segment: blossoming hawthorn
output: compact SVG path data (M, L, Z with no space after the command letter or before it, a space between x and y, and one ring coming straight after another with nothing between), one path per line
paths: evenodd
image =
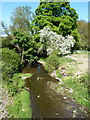
M73 37L74 36L69 36L69 35L65 37L64 37L61 35L59 35L55 32L51 31L49 27L43 27L45 28L39 31L40 33L40 43L42 44L40 48L38 49L41 51L46 50L47 51L47 55L50 55L54 50L58 50L57 51L59 55L63 54L67 54L71 52L71 47L73 47L75 43L75 41Z

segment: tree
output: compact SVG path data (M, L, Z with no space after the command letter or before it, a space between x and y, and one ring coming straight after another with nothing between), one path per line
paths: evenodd
M78 21L77 20L78 31L80 35L81 40L81 44L80 45L81 49L88 49L88 23L82 20Z
M10 37L10 30L8 26L7 28L7 24L5 24L2 20L0 25L1 25L2 34L3 33L4 33L8 36Z
M11 34L12 38L11 43L16 49L19 54L20 54L22 64L23 63L30 63L37 59L37 53L36 55L37 47L36 42L34 41L31 28L31 21L33 18L33 13L31 12L31 8L27 6L23 6L21 7L17 7L13 13L11 17L12 25L10 26Z
M31 7L25 6L21 6L23 7L17 7L12 14L11 19L12 24L11 28L12 30L15 29L23 29L24 31L31 32L30 30L31 20L32 20L34 15L33 14L31 10Z
M75 42L74 38L72 37L74 36L69 36L69 35L65 37L61 36L63 35L58 35L58 34L52 31L51 31L49 27L43 27L45 28L41 30L40 33L40 41L41 45L39 49L39 52L42 53L46 53L48 55L52 54L54 50L56 50L59 56L60 55L67 54L71 52L71 48L74 46Z
M25 31L18 30L14 30L13 33L14 37L12 41L11 42L16 49L18 53L19 53L21 58L21 62L23 63L27 62L25 63L30 63L37 59L36 49L37 51L36 47L37 47L36 43L31 35Z
M74 38L75 38L76 42L76 44L79 40L79 36L78 34L76 22L78 17L78 13L77 15L76 10L70 7L70 3L68 2L52 2L48 0L47 1L43 1L41 0L40 3L40 4L36 10L36 12L35 10L36 16L33 22L34 27L33 28L37 34L37 30L38 31L42 29L46 26L51 27L51 30L58 33L59 34L63 35L65 37L68 35L73 35ZM73 31L77 31L77 33L75 37L73 34ZM36 40L38 39L37 37Z

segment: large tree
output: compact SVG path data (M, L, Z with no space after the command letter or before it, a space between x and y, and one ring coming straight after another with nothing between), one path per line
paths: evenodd
M17 7L13 13L11 17L12 23L11 30L12 34L12 38L13 38L11 42L17 50L19 53L21 57L22 62L32 63L33 61L37 59L37 52L36 54L37 48L37 43L34 41L32 32L31 27L31 22L33 18L34 15L33 14L31 10L31 7L25 6L21 6L23 7Z
M23 7L17 7L12 13L11 20L12 24L11 28L18 29L22 29L28 32L29 31L30 31L31 26L31 22L33 18L34 15L32 11L31 12L31 7L25 6L21 6Z
M10 25L10 29L9 33L8 30L6 26L4 25L6 24L2 24L3 27L5 32L9 37L10 35L11 40L8 42L10 42L9 44L13 45L13 46L19 54L21 58L22 63L25 62L30 63L34 61L36 58L37 60L37 55L36 53L37 49L37 45L33 38L31 27L31 22L33 18L33 13L31 11L31 7L25 6L21 6L23 7L17 7L12 14L11 18L11 22L12 24ZM4 42L6 45L5 39Z
M63 35L65 37L68 35L72 35L75 39L76 41L76 45L78 41L79 43L79 37L77 29L76 20L77 22L78 14L77 15L76 10L70 7L70 3L68 2L63 2L65 1L61 2L59 0L59 2L56 0L58 2L52 2L48 0L46 2L45 0L43 1L41 0L40 3L40 4L36 10L36 12L35 10L36 16L33 22L33 28L35 32L36 33L40 30L44 28L43 27L47 26L51 27L51 30L57 32L59 34ZM38 39L38 37L36 36L36 39ZM39 34L36 34L37 35Z

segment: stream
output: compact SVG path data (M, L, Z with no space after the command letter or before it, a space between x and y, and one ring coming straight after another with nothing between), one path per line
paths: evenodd
M87 114L83 112L79 109L80 107L80 105L75 103L73 100L69 99L70 98L65 99L65 96L61 95L63 94L58 94L54 91L51 89L50 88L48 82L59 82L54 78L53 78L49 75L48 74L44 69L44 67L40 64L38 63L29 67L25 67L22 71L22 73L30 73L34 75L30 78L28 78L27 77L25 86L29 88L30 93L31 105L30 107L32 108L32 112L33 116L32 115L33 120L35 117L35 119L39 118L39 120L43 120L43 118L87 118Z

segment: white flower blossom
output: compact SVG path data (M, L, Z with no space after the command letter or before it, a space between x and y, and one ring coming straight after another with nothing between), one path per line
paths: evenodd
M66 38L61 35L59 35L56 33L52 31L51 32L49 27L45 27L45 28L38 32L40 32L40 42L44 45L39 48L41 52L42 49L42 52L45 48L47 52L47 55L49 55L54 51L52 50L57 50L59 55L62 54L67 54L71 52L71 47L73 47L75 43L75 41L73 37L74 36L68 36L70 35L66 36Z

